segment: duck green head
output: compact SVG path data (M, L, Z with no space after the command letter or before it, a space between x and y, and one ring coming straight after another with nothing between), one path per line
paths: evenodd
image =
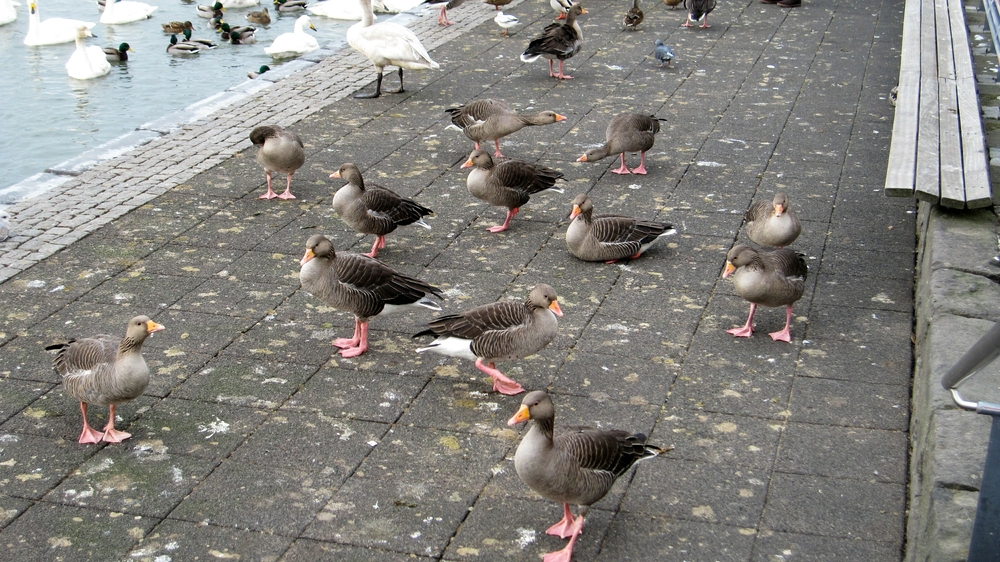
M224 11L224 8L221 2L217 2L212 6L213 10L218 11Z
M121 43L118 48L119 52L122 52L133 51L128 43Z
M262 74L270 70L270 67L266 65L262 65L259 69L258 73Z
M172 45L176 45L178 44L178 40L175 34L172 34L170 40L170 44Z

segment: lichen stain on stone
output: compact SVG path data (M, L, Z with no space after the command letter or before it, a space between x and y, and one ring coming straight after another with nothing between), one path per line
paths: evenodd
M456 437L450 435L439 438L438 443L452 451L458 451L462 449Z
M733 433L737 431L738 427L735 423L729 422L723 422L714 426L715 431L722 433Z

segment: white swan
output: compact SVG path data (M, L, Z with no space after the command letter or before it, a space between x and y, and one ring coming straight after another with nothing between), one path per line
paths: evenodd
M439 69L439 64L432 60L416 35L404 26L390 22L374 23L374 15L371 8L371 0L359 0L362 11L362 20L348 29L346 37L350 46L371 60L378 74L375 92L370 94L355 94L355 98L374 98L381 95L381 85L385 66L399 66L400 89L392 93L403 92L403 69L419 70L424 69Z
M109 0L106 4L100 20L101 24L123 24L142 20L150 18L157 7L141 2L126 0L119 0L115 1Z
M0 25L2 25L15 21L17 16L16 6L20 6L20 4L11 0L0 0Z
M29 29L23 43L29 46L49 45L69 42L76 39L77 29L81 26L91 29L96 23L62 18L51 18L44 21L40 21L39 11L36 2L29 2Z
M333 19L355 21L361 20L363 11L360 5L354 0L326 0L310 6L305 9L312 14ZM384 3L379 0L374 0L373 4L373 8L382 12L388 12L389 10Z
M306 33L304 29L307 25L310 29L316 30L309 16L303 15L296 20L293 33L284 33L275 38L270 47L265 48L265 52L276 59L298 56L310 52L319 48L317 40L312 36Z
M105 75L110 72L111 67L102 48L98 46L87 46L83 39L87 37L93 37L87 26L79 26L75 40L76 44L76 49L65 65L69 76L81 80L87 80Z
M254 6L259 5L259 0L220 0L223 7L228 8L241 8Z

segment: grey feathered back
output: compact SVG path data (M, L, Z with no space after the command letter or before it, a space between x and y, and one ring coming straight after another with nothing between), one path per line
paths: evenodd
M751 241L764 246L782 247L787 246L796 240L801 232L802 227L801 223L790 208L786 194L778 192L771 201L759 200L752 204L746 215L746 234ZM782 208L782 215L777 217L776 208L780 204Z
M399 226L420 223L424 224L421 217L433 214L432 210L411 199L403 197L391 190L376 184L366 183L356 165L352 163L345 163L339 170L340 177L350 184L339 189L333 198L333 206L342 219L354 230L364 234L385 235L391 233Z
M677 232L671 224L633 218L628 216L608 214L594 215L592 202L588 196L581 194L573 200L574 212L580 211L567 228L566 239L568 248L575 257L587 261L605 261L623 259L635 256L659 238Z
M650 115L631 113L622 113L612 118L606 130L606 141L604 145L586 152L586 161L594 161L612 155L628 152L646 152L654 145L654 135L660 131L660 122L666 120Z
M716 6L716 0L684 0L684 5L693 21L697 21L714 10Z
M550 111L544 111L526 114L519 114L510 109L504 101L495 99L479 99L458 107L445 110L451 117L452 123L463 130L464 134L470 139L476 142L497 140L513 133L527 126L533 126L551 124L561 120L556 112Z
M743 245L737 245L732 248L727 256L727 261L737 268L733 275L734 288L739 296L752 303L773 307L790 305L800 299L804 293L808 269L804 255L789 249L781 248L768 251L756 249Z
M544 166L521 160L504 160L497 163L487 151L477 150L471 153L469 159L477 168L468 175L467 186L473 195L495 206L502 206L510 209L519 208L528 202L532 194L551 189L559 192L563 190L554 187L557 180L563 178L564 174Z
M292 131L288 131L277 125L265 125L257 127L251 131L250 139L253 144L258 147L256 158L266 171L281 172L288 174L293 173L303 165L305 161L304 145L300 137Z

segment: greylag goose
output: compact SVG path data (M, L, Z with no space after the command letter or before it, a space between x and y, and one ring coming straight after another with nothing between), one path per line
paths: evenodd
M124 62L128 61L128 52L132 50L128 43L121 43L118 48L110 47L105 47L103 48L106 58L109 62Z
M579 15L589 13L579 4L574 4L567 13L565 22L554 22L545 27L541 35L531 41L520 57L523 62L530 63L542 56L549 60L549 76L565 80L574 78L563 73L564 61L579 52L582 46L582 31L576 20ZM553 69L553 63L554 59L559 59L559 74L554 74Z
M490 376L493 381L493 389L507 395L513 395L525 391L521 386L498 370L495 365L496 361L518 359L534 354L550 343L556 336L558 322L556 316L562 316L555 291L551 286L541 283L531 289L526 301L520 303L510 300L504 300L474 308L467 311L438 318L428 324L428 328L412 337L435 336L435 340L425 347L417 348L416 352L432 351L443 355L474 360L476 368Z
M462 5L465 0L426 0L422 3L435 7L440 7L440 10L438 18L440 25L445 26L453 25L454 23L447 18L447 10L456 8Z
M616 479L625 473L636 463L668 452L673 448L648 445L645 434L578 426L554 426L555 413L552 399L543 391L532 391L524 397L517 412L507 423L511 426L530 420L534 422L518 446L514 461L517 474L528 487L546 499L563 504L565 517L547 530L547 534L571 539L563 550L544 556L545 562L570 562L575 541L581 532L590 506L597 502L610 491ZM570 503L579 506L576 518L570 510Z
M385 247L385 236L395 230L398 226L413 224L429 229L432 228L421 217L433 214L432 210L377 184L366 185L359 169L352 163L345 163L338 171L331 174L330 178L343 179L349 182L335 193L333 200L333 208L348 225L356 231L363 234L374 234L376 239L370 252L364 255L373 258L377 257L378 250Z
M461 168L474 167L467 179L467 187L472 195L494 206L502 206L508 209L504 224L488 228L490 232L502 232L508 228L513 217L519 212L519 208L528 202L531 195L549 190L562 193L563 189L554 187L556 181L564 177L562 173L543 166L524 161L508 160L496 163L487 151L474 150Z
M711 27L708 23L707 18L708 14L712 12L716 6L716 0L682 0L687 11L687 18L682 27L692 27L694 22L701 21L700 27L705 28Z
M633 0L633 5L626 13L623 19L623 24L627 30L630 26L632 31L635 31L637 27L644 19L644 14L642 10L639 6L639 0Z
M803 296L808 269L803 255L784 248L769 251L757 250L744 245L737 245L729 251L723 277L733 276L734 287L737 295L750 302L749 316L744 326L726 331L737 337L750 337L753 333L753 318L758 305L773 307L786 306L786 323L782 330L769 334L773 340L791 342L789 329L792 315L793 304Z
M671 66L671 61L675 58L675 54L669 46L664 44L662 40L657 39L655 43L654 56L660 63L661 69L665 65L669 67Z
M440 306L430 299L431 294L442 299L441 291L427 283L400 273L376 260L360 254L342 252L336 253L332 242L323 235L313 235L307 240L305 253L300 262L300 282L304 289L330 307L353 313L355 317L355 329L353 337L336 339L331 344L341 349L340 355L346 358L361 355L368 349L368 323L372 317L412 308L423 307L437 311L441 310Z
M283 199L296 199L289 190L293 174L305 163L305 154L303 142L297 134L286 130L276 125L257 126L250 134L250 140L257 148L256 159L263 167L265 171L267 184L267 192L258 198L263 199L272 199L276 197ZM286 191L279 195L274 193L272 189L272 172L281 172L287 174Z
M751 205L746 215L746 234L750 240L760 245L775 247L784 247L790 245L799 235L801 231L801 223L791 210L785 193L777 192L772 201L759 201Z
M510 109L505 102L497 99L483 99L473 101L455 108L450 108L445 110L451 117L452 123L463 131L468 138L474 141L476 150L480 149L480 143L486 141L494 141L496 149L494 155L503 158L498 140L528 126L546 125L566 120L565 116L552 111L545 111L529 114L519 114Z
M646 174L644 159L645 153L654 145L654 135L660 131L660 122L666 120L649 115L630 113L624 113L616 116L611 120L606 130L606 143L600 147L589 150L576 161L581 162L593 162L615 154L620 154L621 160L621 167L611 171L617 174ZM640 166L630 171L625 164L625 152L640 152Z
M54 370L62 376L64 389L67 394L79 401L83 420L83 429L78 439L78 443L97 443L101 441L117 443L129 438L131 434L114 429L116 405L139 397L149 384L149 370L142 355L142 344L150 334L163 330L163 326L144 316L136 316L129 321L124 339L109 335L98 335L91 338L72 339L67 342L47 346L45 350L57 352L53 362ZM109 407L108 420L103 432L96 431L87 423L87 404Z
M571 253L578 258L585 261L603 261L613 263L620 259L636 259L659 239L677 233L672 224L642 220L620 215L593 215L593 205L588 195L580 194L574 200L570 217L572 220L566 232L566 241Z
M348 44L371 60L377 73L376 89L374 93L356 93L354 98L376 98L380 96L384 67L397 65L401 87L391 93L404 93L403 76L403 68L412 70L437 69L441 66L432 59L415 34L404 26L391 22L375 23L370 0L359 0L361 5L362 19L348 29L346 36Z

